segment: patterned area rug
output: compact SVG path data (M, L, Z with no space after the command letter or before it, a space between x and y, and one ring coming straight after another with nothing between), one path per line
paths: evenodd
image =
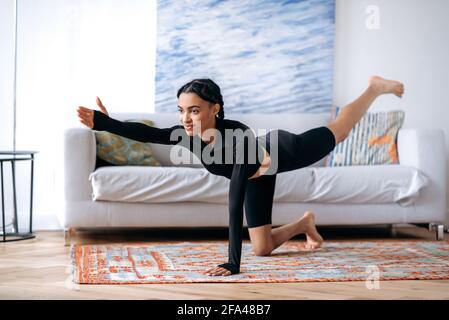
M242 282L275 283L282 282L365 281L374 277L379 280L434 280L449 279L449 241L396 240L338 241L328 241L319 249L311 251L304 248L305 241L291 240L279 247L269 256L254 256L250 242L246 239L243 243L241 273L229 276L209 276L201 273L207 269L227 261L228 241L126 243L87 245L72 245L71 250L73 281L79 284L132 284L155 283Z

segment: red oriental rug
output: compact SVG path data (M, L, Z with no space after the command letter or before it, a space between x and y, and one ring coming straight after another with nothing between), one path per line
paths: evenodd
M311 251L304 248L304 241L291 240L274 250L270 256L254 256L250 242L245 240L243 244L242 255L241 273L229 276L209 276L201 273L207 269L227 261L228 241L125 243L86 245L72 245L71 250L73 282L80 284L122 284L165 283L236 282L271 283L294 282L352 281L385 280L436 280L449 279L449 241L407 240L328 241L319 249Z

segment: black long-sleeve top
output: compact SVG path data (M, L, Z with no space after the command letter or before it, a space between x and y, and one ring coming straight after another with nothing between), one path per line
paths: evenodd
M189 136L182 125L177 125L167 128L158 128L135 122L124 122L114 119L99 111L94 110L94 123L93 130L106 131L138 141L172 145L179 145L188 149L198 157L206 169L213 174L223 176L230 179L229 192L229 232L228 263L218 265L234 273L240 273L243 229L243 208L246 186L249 178L255 174L261 165L264 153L258 140L250 128L238 121L234 120L216 118L216 129L221 133L216 135L218 139L212 145L208 145L197 135ZM241 130L231 131L224 129Z

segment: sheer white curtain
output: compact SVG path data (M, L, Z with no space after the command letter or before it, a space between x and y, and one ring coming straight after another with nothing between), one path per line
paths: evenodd
M63 133L66 128L84 126L77 120L76 109L79 104L95 108L95 96L99 95L110 112L126 111L147 112L154 112L154 73L156 41L156 0L32 0L18 0L18 59L17 82L17 128L16 149L21 150L37 150L35 165L34 204L34 225L36 229L49 229L60 228L63 222L63 185L64 181L63 162ZM17 173L20 180L19 193L29 195L29 171L24 167ZM19 217L25 219L29 209L25 197Z

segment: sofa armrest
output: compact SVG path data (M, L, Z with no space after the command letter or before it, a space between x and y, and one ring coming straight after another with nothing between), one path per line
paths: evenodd
M64 131L64 170L65 176L64 189L65 201L68 202L92 200L92 187L88 176L94 171L96 163L96 143L94 131L86 128L69 128Z
M445 140L443 130L439 129L399 129L397 142L399 162L401 165L410 166L418 169L424 173L429 179L429 185L423 189L422 196L418 201L417 211L420 205L421 204L431 205L432 212L427 213L440 221L433 222L444 222L446 213L446 190L447 186L446 177L446 171Z

